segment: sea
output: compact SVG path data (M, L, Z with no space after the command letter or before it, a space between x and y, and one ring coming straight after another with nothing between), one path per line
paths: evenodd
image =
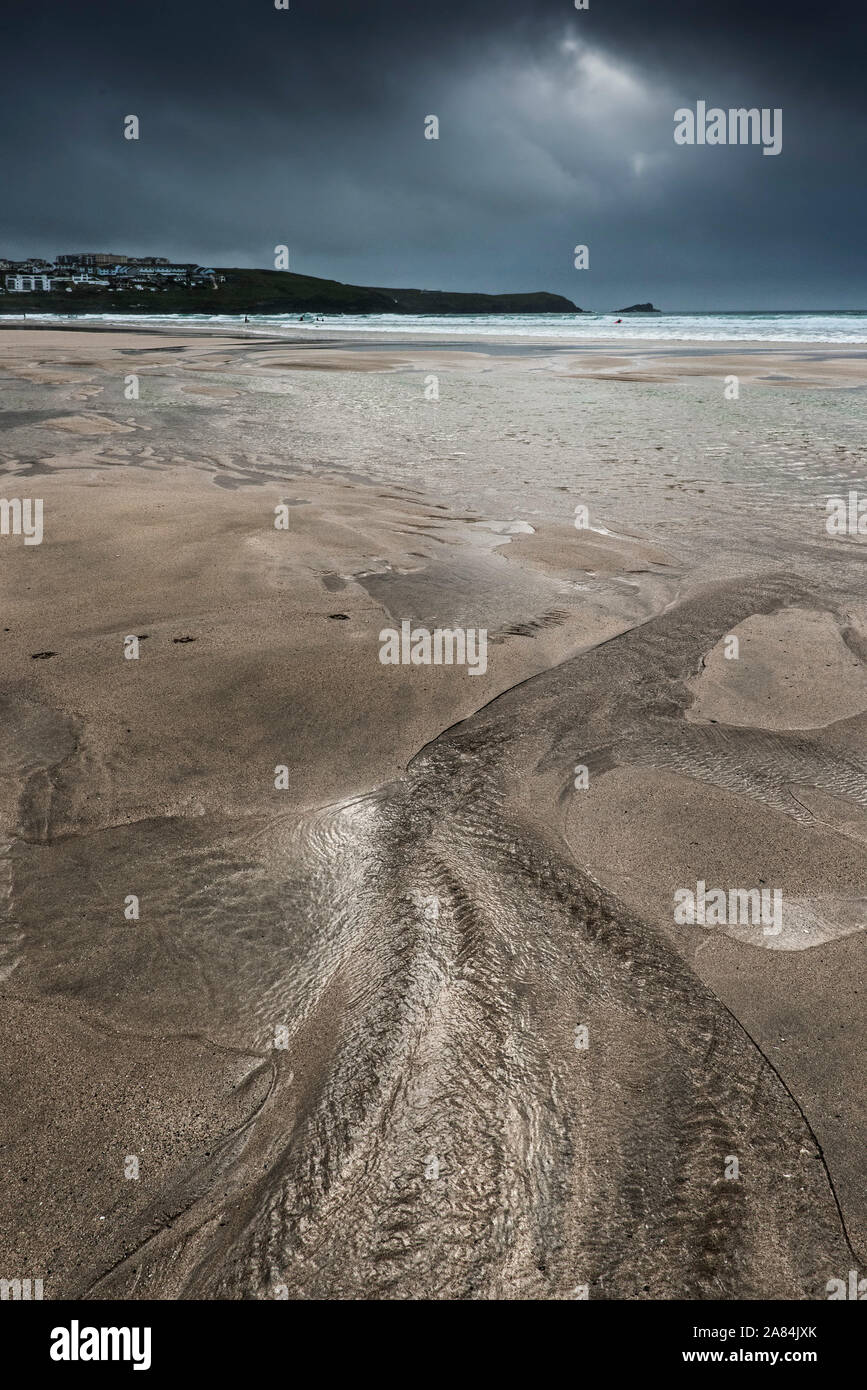
M581 314L459 315L413 315L409 314L308 316L302 320L298 314L250 314L247 324L243 315L173 314L27 314L28 321L122 324L236 328L268 336L329 335L347 333L385 337L518 338L554 341L567 345L596 340L715 342L867 344L867 311L826 311L776 312L688 312L621 315L586 312Z

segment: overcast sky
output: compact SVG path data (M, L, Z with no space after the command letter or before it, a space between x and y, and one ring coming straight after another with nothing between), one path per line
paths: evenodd
M565 294L581 306L604 310L647 298L663 308L867 308L864 81L867 22L862 0L748 0L594 0L580 13L571 0L289 0L289 11L276 10L272 0L41 0L4 0L0 85L3 155L0 194L0 254L15 256L101 249L225 265L273 267L274 245L288 244L291 270L362 284L500 292L548 290ZM766 157L757 146L677 146L673 112L701 100L710 106L783 108L783 152ZM140 117L140 140L124 140L123 121L130 113ZM576 243L590 246L590 270L572 266ZM440 140L424 139L424 120L434 113L440 120Z

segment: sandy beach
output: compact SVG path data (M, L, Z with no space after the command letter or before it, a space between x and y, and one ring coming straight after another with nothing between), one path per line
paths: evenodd
M867 1262L864 957L867 916L867 537L828 535L824 499L864 484L867 350L828 346L467 343L135 329L0 326L2 497L43 501L42 543L1 535L0 1083L13 1101L0 1121L0 1267L45 1278L46 1298L572 1299L822 1299L827 1281ZM487 632L487 666L383 664L380 633L410 625ZM673 895L697 886L781 891L784 925L677 923Z

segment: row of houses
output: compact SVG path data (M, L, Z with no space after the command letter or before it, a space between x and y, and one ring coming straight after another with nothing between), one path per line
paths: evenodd
M181 285L215 287L225 279L212 268L202 267L194 263L173 263L162 257L131 257L109 253L69 253L58 256L54 262L37 259L18 261L0 258L0 270L7 293L44 293L60 291L73 292L77 286L89 286L111 291L136 290L159 290Z

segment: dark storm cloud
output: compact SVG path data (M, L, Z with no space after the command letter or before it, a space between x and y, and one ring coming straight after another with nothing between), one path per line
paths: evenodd
M4 141L0 252L13 255L102 248L227 264L268 266L276 243L289 244L292 268L355 282L482 290L552 289L594 308L649 297L667 307L858 307L867 302L863 257L863 16L857 5L639 3L635 0L590 0L590 10L577 13L571 0L458 0L347 3L295 0L282 12L269 0L183 0L177 5L115 3L61 4L51 0L37 9L15 2L6 12L0 109ZM783 153L765 158L757 147L676 147L672 139L674 110L703 98L709 105L783 107ZM130 112L141 117L141 140L123 140L121 119ZM423 140L423 119L432 112L441 118L441 140ZM590 245L591 270L573 269L572 247Z

